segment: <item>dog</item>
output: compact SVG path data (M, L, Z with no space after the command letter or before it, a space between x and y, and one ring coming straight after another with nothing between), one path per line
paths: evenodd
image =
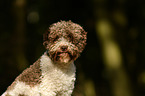
M71 96L72 93L74 88L75 79L76 79L75 75L76 69L74 62L80 55L80 54L83 50L86 44L87 36L87 32L79 25L70 21L61 21L51 25L48 29L44 34L44 40L43 45L45 46L46 50L42 56L32 65L21 73L15 80L7 89L6 92L4 92L2 96Z

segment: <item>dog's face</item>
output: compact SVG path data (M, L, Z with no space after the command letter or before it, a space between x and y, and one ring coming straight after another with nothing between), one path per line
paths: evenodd
M43 44L48 51L50 57L54 62L61 63L68 63L77 59L80 54L83 50L86 44L86 41L87 37L86 39L87 32L85 32L83 28L81 26L70 21L63 21L55 23L50 26L48 31L44 34L44 42Z

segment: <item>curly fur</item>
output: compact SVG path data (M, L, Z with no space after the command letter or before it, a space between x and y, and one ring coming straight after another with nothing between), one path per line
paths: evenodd
M83 28L79 25L70 21L60 21L62 22L55 23L50 26L48 30L44 36L44 43L43 43L47 50L48 48L49 50L51 49L51 45L55 45L53 44L57 42L56 41L58 42L59 41L58 39L62 37L66 39L66 40L70 42L74 45L74 49L72 50L75 50L78 55L77 57L76 55L76 59L83 50L86 44L87 35L87 31L86 33ZM50 51L49 54L51 54Z
M81 26L70 21L61 21L51 25L47 31L44 35L44 41L43 45L44 45L47 51L32 65L28 68L22 72L8 88L4 94L1 96L71 96L72 93L74 88L75 77L75 73L76 69L74 64L73 61L77 59L80 54L83 50L86 44L86 36L87 34Z

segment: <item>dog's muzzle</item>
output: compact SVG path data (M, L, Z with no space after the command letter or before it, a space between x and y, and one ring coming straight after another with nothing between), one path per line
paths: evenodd
M76 52L73 51L69 49L67 45L63 45L58 48L60 49L50 52L49 53L50 56L53 61L59 63L68 63L72 61L72 60L76 60L74 59L78 56L76 56Z

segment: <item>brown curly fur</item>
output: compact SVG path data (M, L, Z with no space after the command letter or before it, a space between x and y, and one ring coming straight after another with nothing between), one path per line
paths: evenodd
M46 49L50 50L51 46L55 44L55 42L57 42L59 38L63 37L64 38L69 42L72 42L70 43L74 44L75 48L71 49L73 50L72 54L74 54L71 56L75 55L74 58L76 59L83 50L86 44L87 36L86 37L87 33L86 31L85 33L85 31L81 26L77 24L72 22L73 21L62 21L52 24L44 35L44 41L43 45L44 45ZM52 54L50 53L52 52L49 52L50 58Z

